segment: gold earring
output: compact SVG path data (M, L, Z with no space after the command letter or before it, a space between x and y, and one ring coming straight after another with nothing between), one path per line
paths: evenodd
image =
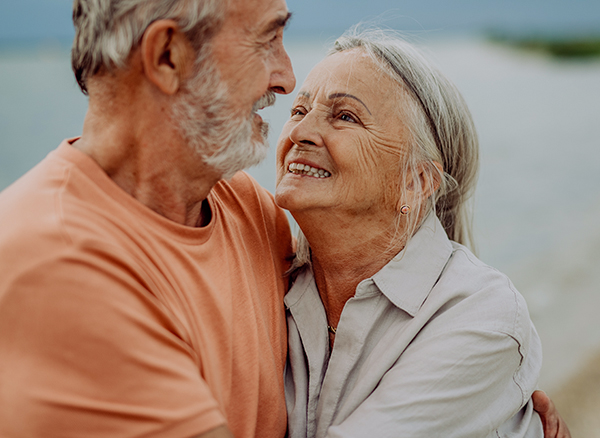
M411 207L409 205L405 204L403 205L402 205L400 209L400 213L403 215L408 215L410 213Z

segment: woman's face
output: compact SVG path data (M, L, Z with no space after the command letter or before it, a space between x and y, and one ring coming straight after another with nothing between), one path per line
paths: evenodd
M399 100L408 98L395 82L380 70L370 57L360 50L354 49L329 56L313 69L300 89L292 107L291 116L284 127L277 146L277 181L276 200L279 205L295 213L324 208L329 214L338 213L373 217L392 221L396 215L400 174L408 133L399 108Z

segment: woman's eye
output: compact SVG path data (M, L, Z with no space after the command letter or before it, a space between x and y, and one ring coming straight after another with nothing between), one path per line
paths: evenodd
M269 43L272 43L276 41L279 36L279 35L277 32L269 41Z
M283 32L282 30L278 30L271 36L269 38L264 44L269 47L273 46L273 44L277 42L279 38L283 36Z
M339 116L340 119L344 121L353 123L357 123L357 120L351 115L347 113L341 113Z
M297 116L301 116L305 114L304 109L302 108L292 108L291 111L291 117Z

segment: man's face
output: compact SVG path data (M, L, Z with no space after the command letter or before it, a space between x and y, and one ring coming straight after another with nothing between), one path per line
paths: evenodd
M294 90L295 80L289 58L283 47L282 39L283 28L289 16L284 0L230 0L225 22L218 34L213 37L207 56L198 66L196 74L184 84L174 106L174 117L189 145L212 167L220 172L223 178L228 178L239 170L259 163L266 156L268 149L267 137L268 126L255 111L275 103L274 93L286 94Z
M236 115L232 109L232 101L226 84L222 81L213 63L208 59L198 64L196 74L183 84L172 107L173 118L188 146L207 164L219 173L220 177L227 179L241 169L258 164L266 155L268 150L267 135L268 127L266 123L261 125L262 135L258 138L253 138L253 118ZM262 107L273 103L267 102Z
M227 87L231 104L232 116L251 118L253 126L252 139L257 140L262 137L261 132L262 121L255 111L255 104L268 90L286 95L291 92L296 84L290 60L283 46L283 29L289 16L285 0L229 0L225 22L220 30L211 41L211 58L219 74L221 80Z

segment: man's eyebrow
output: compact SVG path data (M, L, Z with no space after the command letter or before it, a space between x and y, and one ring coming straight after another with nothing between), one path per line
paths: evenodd
M275 31L281 28L286 28L289 23L292 16L292 13L288 12L287 14L283 15L281 15L269 23L265 29L264 34L269 33L273 31Z
M366 109L371 116L372 114L371 112L364 102L357 97L353 95L346 93L335 93L328 96L328 99L345 98L351 98L361 103Z

